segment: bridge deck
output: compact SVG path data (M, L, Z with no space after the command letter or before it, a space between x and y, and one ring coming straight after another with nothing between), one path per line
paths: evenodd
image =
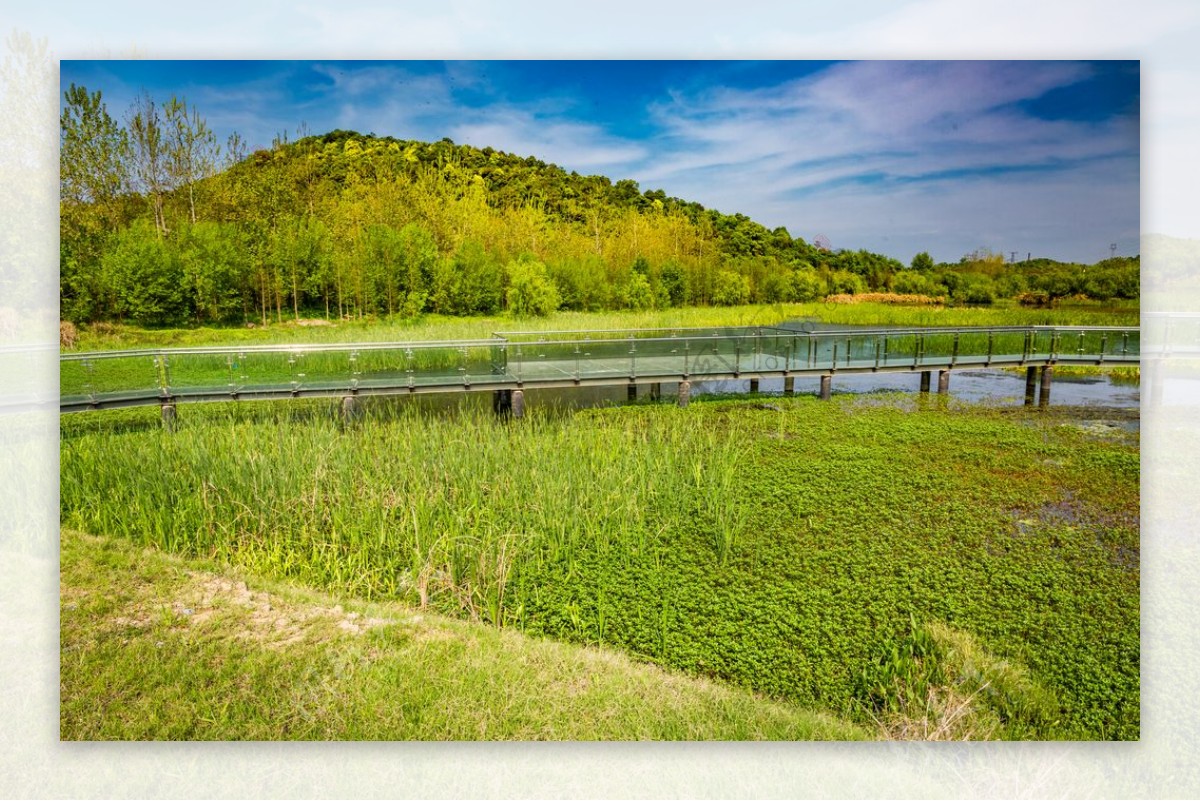
M505 333L491 339L449 342L283 345L98 352L62 355L60 361L60 407L63 412L143 404L293 397L468 391L689 380L712 380L885 371L918 371L1066 363L1138 363L1140 338L1138 327L1027 327L892 329L819 332L774 328L660 331Z

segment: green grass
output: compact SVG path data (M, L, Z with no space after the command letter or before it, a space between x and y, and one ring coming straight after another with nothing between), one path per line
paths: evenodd
M544 318L516 318L506 315L469 318L423 315L417 318L374 319L308 326L285 321L251 328L239 326L150 329L120 324L82 325L75 350L92 350L278 343L463 340L486 338L501 330L569 330L771 325L790 319L809 318L837 324L920 326L1013 325L1137 325L1139 318L1137 303L1065 305L1055 309L1029 309L1008 303L990 307L907 307L876 303L846 305L817 302L726 307L692 307L636 312L559 312Z
M968 730L1006 738L1130 739L1139 736L1138 456L1136 443L1094 438L1055 415L1019 408L993 409L921 404L911 396L872 396L821 402L809 397L774 399L770 407L736 399L693 403L688 409L648 404L567 414L538 413L508 425L475 408L429 415L406 403L370 402L362 420L343 425L330 402L184 407L175 434L163 432L153 409L66 416L61 423L61 518L64 526L198 557L368 601L401 601L468 620L578 644L610 647L669 668L889 731L914 711L879 694L881 666L893 665L882 685L915 687L904 698L926 697L928 720L946 716L948 698L977 705ZM1016 676L990 695L962 666L964 649L996 676ZM918 631L943 632L938 649L913 647ZM910 682L933 658L941 681Z
M68 530L62 533L60 733L64 740L228 739L279 740L587 740L745 740L862 739L867 731L831 717L704 680L679 676L608 650L567 645L420 613L400 603L343 603L330 596Z

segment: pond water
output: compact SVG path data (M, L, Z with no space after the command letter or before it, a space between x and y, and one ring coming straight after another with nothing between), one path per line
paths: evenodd
M1141 402L1139 385L1112 380L1107 374L1091 376L1054 375L1051 387L1050 405L1129 409L1137 409ZM1019 406L1024 404L1025 383L1024 370L1019 373L993 369L963 369L952 371L949 384L949 397L964 401ZM526 407L556 406L566 408L587 408L620 405L628 401L627 386L585 386L577 388L546 388L525 390ZM884 391L919 392L920 372L907 373L846 374L832 376L833 394L860 394ZM491 392L416 396L413 401L426 408L442 408L464 404L491 406ZM691 396L744 394L750 391L749 380L692 381ZM819 391L819 379L816 375L795 378L795 395L816 395ZM784 378L764 379L759 380L759 394L764 396L783 395ZM673 402L678 390L678 382L661 382L661 398ZM650 384L638 386L638 399L649 397ZM932 378L932 394L936 394L936 371Z

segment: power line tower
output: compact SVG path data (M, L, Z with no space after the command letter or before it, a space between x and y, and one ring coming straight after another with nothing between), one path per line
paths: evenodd
M1015 251L1011 251L1010 254L1010 263L1015 263L1016 258L1017 256L1017 252Z
M1111 243L1109 247L1110 247L1110 258L1114 258L1116 250L1118 246L1117 243Z

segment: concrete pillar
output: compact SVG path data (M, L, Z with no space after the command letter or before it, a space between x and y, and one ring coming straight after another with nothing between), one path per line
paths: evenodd
M349 422L357 416L359 410L358 399L352 395L342 397L341 412L343 421Z
M831 397L831 383L832 377L829 375L822 375L820 378L820 398L823 400L829 400Z
M1026 372L1026 381L1024 401L1024 405L1029 406L1033 406L1036 392L1037 377L1038 367L1029 366Z
M679 407L687 407L690 400L690 382L685 380L680 382L678 386L678 391L677 402Z
M655 401L659 400L661 396L661 384L657 382L650 384L650 398Z
M525 412L525 404L523 390L518 389L512 391L511 403L512 415L514 419L522 419Z
M176 420L176 408L174 404L163 404L161 407L161 416L165 429L169 432L174 431Z
M628 386L627 393L627 399L631 402L637 400L637 392L638 392L636 383L630 382Z
M1165 363L1163 359L1157 358L1143 360L1142 365L1143 374L1149 372L1149 399L1142 399L1145 404L1151 407L1158 408L1163 405L1163 400ZM1146 386L1143 381L1142 386Z
M794 394L794 386L795 380L793 376L789 376L784 378L784 394L789 395Z
M938 394L947 394L949 389L950 375L950 370L938 370Z
M496 414L502 416L508 416L512 411L512 390L505 389L493 391L493 409Z
M931 377L931 371L922 371L920 381L920 393L927 393L930 391Z
M1039 408L1044 408L1048 406L1050 402L1050 395L1053 369L1051 365L1047 365L1041 368L1041 381L1039 393Z
M749 391L751 394L755 394L759 392L759 379L749 379Z

